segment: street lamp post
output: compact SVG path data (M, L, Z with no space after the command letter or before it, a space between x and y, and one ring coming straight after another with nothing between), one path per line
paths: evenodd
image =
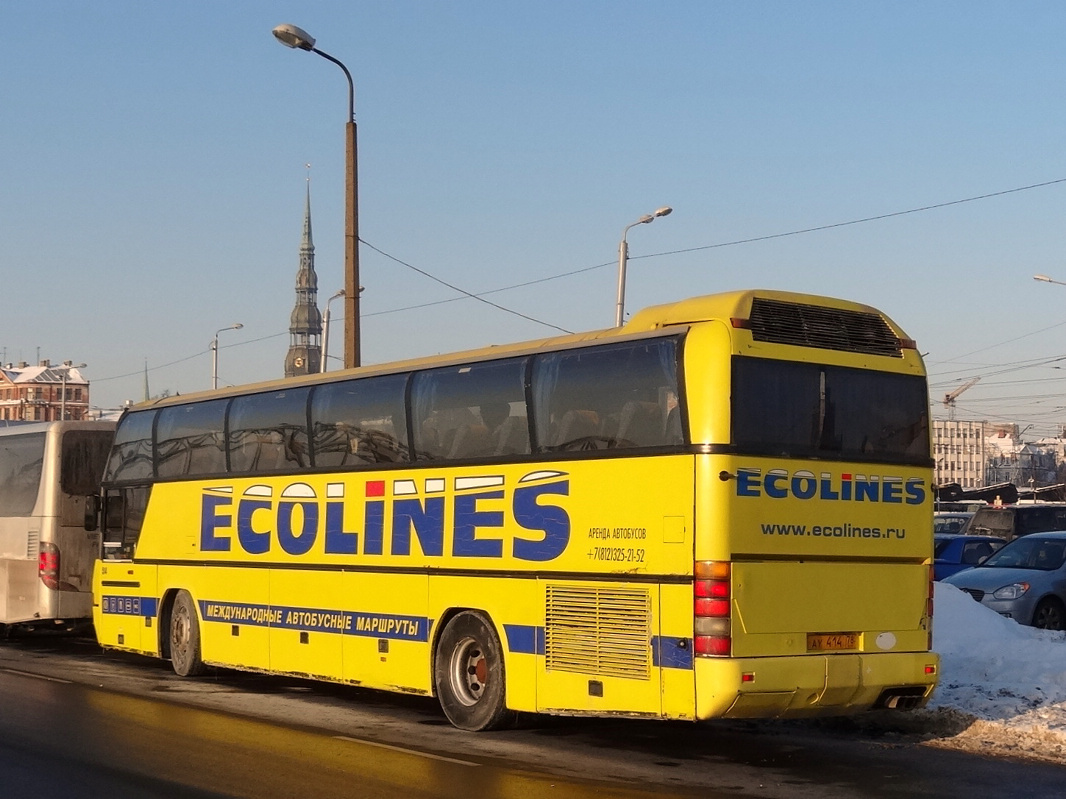
M345 231L345 368L360 367L360 300L358 233L357 133L354 109L354 83L350 72L341 61L315 47L315 39L305 31L291 24L282 24L274 28L272 32L276 39L287 47L313 52L340 67L348 81L348 121L346 127L346 196Z
M331 313L330 308L330 303L335 299L346 296L346 291L342 289L338 291L327 300L325 312L323 316L323 326L324 330L323 341L323 350L320 371L324 373L328 370L327 362Z
M235 330L243 328L243 323L237 323L220 329L214 335L211 348L213 356L212 361L212 389L218 389L218 339L219 333L229 330Z
M624 319L624 303L626 272L628 257L628 244L626 238L629 229L638 225L651 223L655 218L668 215L672 212L672 208L667 206L658 209L652 214L646 215L624 228L619 247L618 279L615 327L622 327Z

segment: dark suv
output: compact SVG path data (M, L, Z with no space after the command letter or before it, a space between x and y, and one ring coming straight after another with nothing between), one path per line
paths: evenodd
M971 519L966 532L973 535L990 535L1000 537L1010 541L1018 537L1035 533L1066 530L1066 503L1049 503L1040 502L1031 504L1022 504L999 507L990 506L979 509Z

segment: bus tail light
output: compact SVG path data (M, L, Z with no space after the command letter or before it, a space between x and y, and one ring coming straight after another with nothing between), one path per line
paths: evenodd
M59 589L60 558L60 551L54 543L44 542L39 545L38 567L40 580L50 589Z
M731 652L731 563L718 561L696 561L694 571L694 654L712 656L729 656Z

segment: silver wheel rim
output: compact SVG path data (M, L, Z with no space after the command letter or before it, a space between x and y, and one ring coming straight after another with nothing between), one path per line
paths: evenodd
M484 648L475 638L467 636L458 642L452 652L449 674L452 691L458 701L465 706L469 707L478 703L485 692L487 680L487 663L484 652Z
M1039 616L1040 626L1046 629L1058 630L1062 626L1059 609L1052 605L1042 607Z
M183 606L176 609L173 619L171 641L173 650L172 655L177 658L184 660L184 656L187 649L190 637L190 619L186 608Z

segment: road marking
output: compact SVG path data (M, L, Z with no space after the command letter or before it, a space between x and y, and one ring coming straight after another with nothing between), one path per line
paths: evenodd
M481 765L479 763L438 755L403 747L386 744L378 742L341 735L333 736L334 739L344 740L418 756L462 765L476 767Z
M73 684L72 681L14 669L8 668L0 668L1 671L21 676L55 682L65 684Z

